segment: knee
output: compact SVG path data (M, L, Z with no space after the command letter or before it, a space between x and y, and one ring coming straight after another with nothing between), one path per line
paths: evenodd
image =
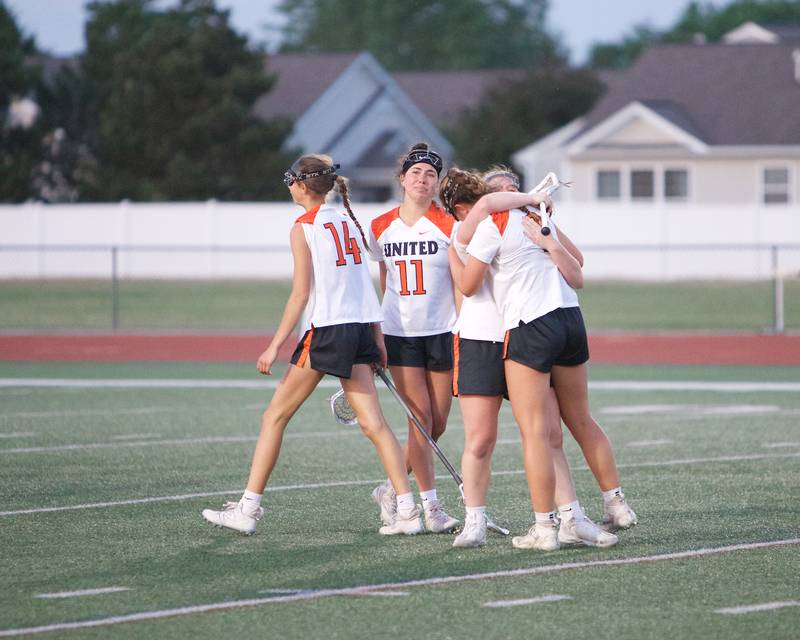
M559 422L558 426L553 425L549 431L549 444L551 448L555 449L559 449L563 447L563 433Z
M261 420L261 427L262 431L265 431L277 429L282 431L286 426L291 416L285 412L283 412L272 407L270 407L262 413Z
M482 436L473 438L465 443L465 449L468 454L477 459L484 459L490 457L493 452L495 444L495 439L488 436Z
M444 433L447 425L446 420L437 420L432 422L432 427L431 434L434 440L438 440Z
M371 440L375 440L381 433L385 426L384 422L375 416L366 416L359 418L359 423L358 423L363 434Z

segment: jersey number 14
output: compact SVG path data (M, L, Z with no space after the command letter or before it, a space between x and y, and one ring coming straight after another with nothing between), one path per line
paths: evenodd
M361 255L361 251L355 238L350 236L348 226L346 222L342 221L343 236L344 242L342 243L335 227L334 223L325 223L323 226L330 231L334 241L337 254L336 266L345 266L347 262L345 254L353 256L355 264L361 264L362 260ZM344 253L343 250L343 245L344 244Z

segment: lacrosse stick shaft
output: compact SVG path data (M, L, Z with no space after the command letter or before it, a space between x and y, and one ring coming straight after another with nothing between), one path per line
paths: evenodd
M540 206L541 228L541 233L545 236L549 235L551 231L550 226L549 217L546 206L543 202Z
M377 368L376 372L403 409L407 416L426 440L450 474L457 485L463 502L465 498L463 480L442 451L401 396L395 385L382 368ZM509 530L496 524L487 515L486 524L488 529L505 536L510 534Z
M439 447L404 400L394 384L382 368L377 368L377 374L381 379L401 406L408 417L420 433L426 440L434 452L448 471L458 486L462 498L464 497L463 486L463 480Z

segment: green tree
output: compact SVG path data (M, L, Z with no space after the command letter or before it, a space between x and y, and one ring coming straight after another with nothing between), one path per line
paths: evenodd
M538 139L585 113L592 105L602 91L602 85L589 71L561 68L541 68L530 71L522 78L512 84L494 89L482 100L478 107L461 118L457 127L448 133L456 148L457 161L463 166L483 168L498 162L510 164L511 154L520 148L520 141Z
M23 35L10 11L0 1L0 202L21 202L32 196L31 177L41 156L41 146L42 130L36 115L35 97L39 86L39 75L36 69L25 61L36 52L35 44L32 38ZM20 109L26 109L35 116L32 121L21 116Z
M625 37L621 43L599 43L594 45L590 53L590 66L597 68L605 67L620 68L629 66L648 45L658 42L691 42L699 35L711 42L717 41L726 33L748 21L756 22L764 25L771 24L800 25L800 0L736 0L726 6L718 8L709 3L691 1L673 27L663 32L656 31L646 26L635 27L633 33Z
M77 89L62 91L64 114L72 124L72 137L77 137L78 152L72 154L81 166L73 173L79 177L82 200L191 200L213 198L224 200L267 199L282 193L280 177L289 159L280 149L289 131L289 122L261 122L253 114L254 101L268 90L272 82L263 72L263 52L249 48L246 39L230 28L228 12L217 9L213 0L182 0L174 7L159 11L156 0L116 0L112 2L90 1L86 35L86 50L81 58Z
M368 50L389 70L428 70L530 67L538 63L563 58L563 54L544 28L548 0L407 0L403 2L387 2L383 0L283 0L279 8L287 18L283 33L283 51L341 51Z

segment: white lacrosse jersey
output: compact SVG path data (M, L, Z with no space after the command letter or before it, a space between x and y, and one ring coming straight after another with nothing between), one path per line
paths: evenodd
M484 279L477 291L471 297L463 296L460 312L453 333L465 339L499 342L503 342L505 332L503 324L503 319L494 300L488 279ZM460 223L456 221L451 238L452 243L461 261L466 264L468 259L467 246L457 241L456 234Z
M546 252L524 235L522 223L526 215L523 211L515 209L510 211L495 213L483 220L477 227L474 235L467 248L468 254L489 265L488 278L492 294L503 319L503 329L508 330L519 325L520 321L527 323L558 308L579 306L576 292L570 287ZM552 233L558 233L553 225Z
M433 335L452 331L456 318L452 278L449 270L448 250L454 219L433 203L426 213L411 227L400 218L398 207L374 219L370 227L369 239L370 249L375 259L382 259L387 271L386 286L382 304L384 319L383 334L406 337Z
M311 254L313 266L310 295L304 314L304 329L349 323L362 323L381 322L382 316L379 302L367 264L368 253L358 229L346 213L328 205L323 205L308 211L295 221L301 225Z

